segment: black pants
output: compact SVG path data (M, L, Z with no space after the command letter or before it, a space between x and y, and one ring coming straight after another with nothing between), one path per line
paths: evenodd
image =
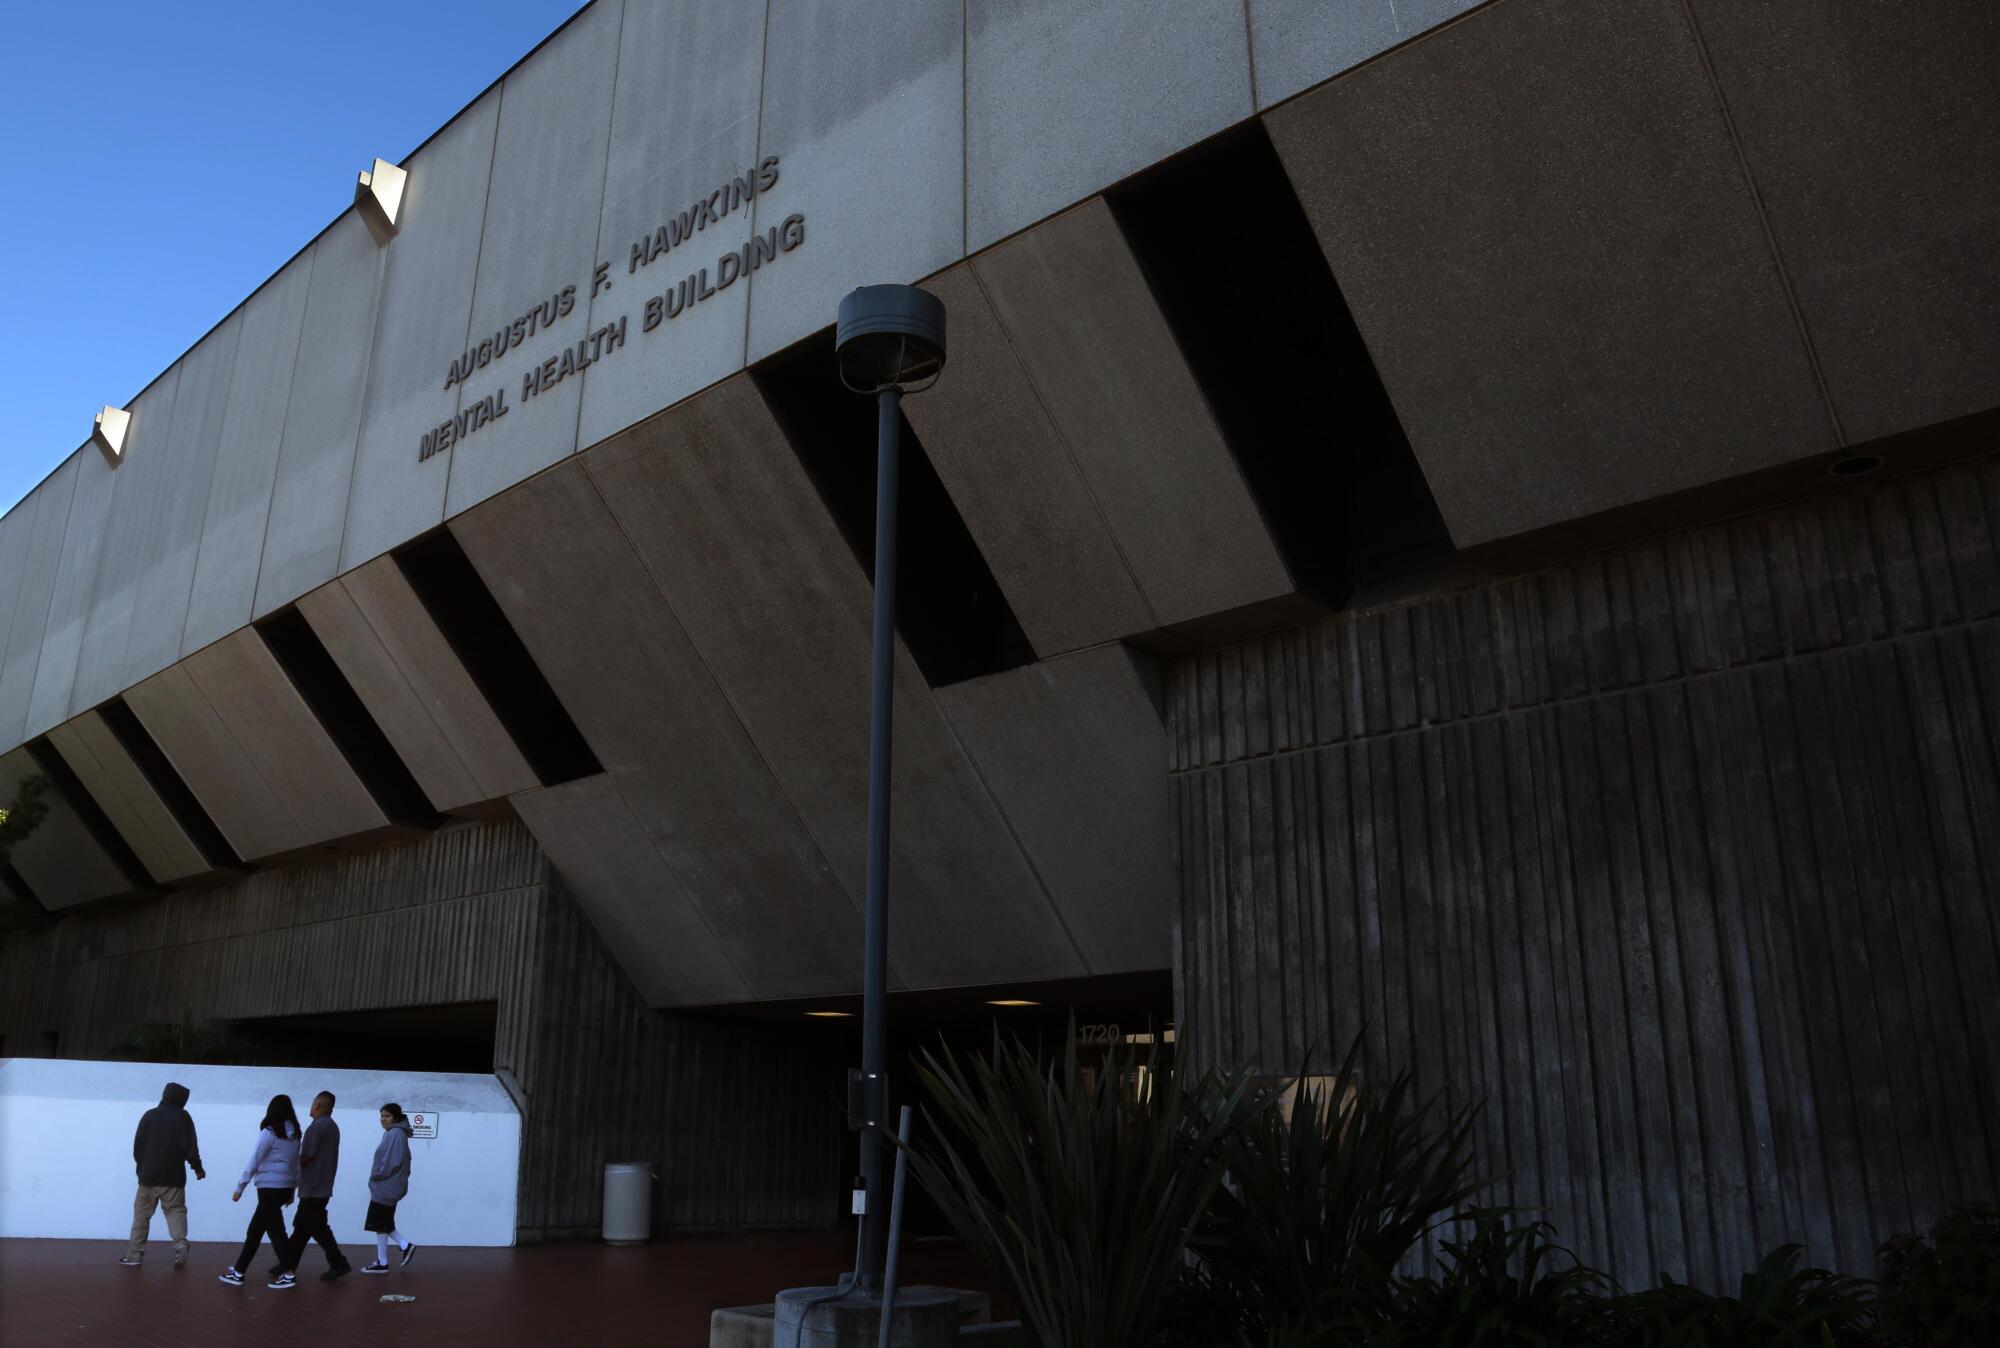
M281 1259L287 1269L295 1272L307 1246L312 1240L317 1240L331 1269L346 1269L350 1264L335 1240L327 1218L328 1198L300 1197L289 1248L281 1253Z
M241 1252L233 1266L240 1274L248 1271L263 1237L268 1233L274 1250L282 1262L289 1251L289 1237L286 1230L283 1209L293 1198L293 1189L260 1188L256 1189L257 1205L251 1218Z

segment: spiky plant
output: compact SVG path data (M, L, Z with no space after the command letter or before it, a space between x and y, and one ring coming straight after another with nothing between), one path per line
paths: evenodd
M1210 1281L1233 1289L1251 1335L1344 1329L1379 1321L1392 1303L1396 1268L1441 1218L1453 1213L1473 1192L1470 1148L1473 1110L1442 1111L1437 1100L1415 1098L1407 1072L1377 1084L1364 1078L1358 1068L1360 1041L1357 1037L1332 1079L1299 1078L1287 1106L1264 1110L1226 1138L1227 1186L1214 1200L1191 1245Z
M1094 1073L1079 1065L1072 1035L1061 1057L1046 1063L1030 1046L996 1034L990 1054L967 1058L944 1048L924 1056L919 1074L929 1093L922 1132L911 1150L912 1171L961 1237L995 1270L1022 1321L1025 1340L1036 1348L1150 1348L1156 1342L1170 1290L1182 1268L1187 1240L1219 1187L1227 1139L1245 1107L1242 1081L1209 1075L1193 1080L1163 1069L1156 1056L1112 1052Z

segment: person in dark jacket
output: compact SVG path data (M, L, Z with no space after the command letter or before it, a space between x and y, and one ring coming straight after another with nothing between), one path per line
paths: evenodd
M133 1151L138 1183L128 1247L120 1263L136 1267L141 1263L147 1243L152 1214L156 1206L164 1208L169 1232L174 1242L174 1267L184 1267L188 1251L187 1220L185 1201L186 1166L191 1165L198 1181L205 1178L194 1122L185 1108L190 1092L186 1086L170 1081L164 1088L160 1104L143 1114L135 1133Z
M247 1186L255 1185L258 1199L239 1258L218 1277L225 1284L240 1286L264 1236L268 1235L281 1263L267 1284L273 1291L292 1287L292 1275L281 1266L290 1246L282 1209L292 1204L299 1179L300 1132L294 1107L288 1095L273 1096L262 1119L253 1153L231 1198L239 1202Z
M380 1119L384 1132L373 1159L369 1180L370 1200L363 1228L376 1235L377 1261L360 1269L363 1274L384 1274L388 1272L388 1244L393 1240L400 1250L399 1266L408 1266L417 1248L399 1233L396 1223L396 1205L407 1193L411 1168L409 1141L413 1129L399 1104L387 1103L380 1108Z
M306 1247L315 1238L320 1245L329 1265L320 1280L332 1282L351 1272L351 1266L331 1231L327 1215L337 1169L340 1134L332 1115L337 1098L329 1090L317 1094L309 1107L310 1122L301 1141L298 1208L288 1249L280 1252L281 1267L277 1272L294 1276Z

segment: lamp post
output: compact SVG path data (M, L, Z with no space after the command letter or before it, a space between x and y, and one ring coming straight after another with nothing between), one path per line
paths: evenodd
M875 395L878 403L878 435L866 897L864 922L863 1051L860 1072L850 1074L850 1118L861 1126L861 1167L865 1193L858 1289L871 1296L881 1291L888 1237L890 1160L882 1132L888 1121L886 998L890 797L898 534L900 398L907 392L920 392L935 382L945 363L945 308L935 296L909 285L875 285L852 290L838 305L836 356L842 383L854 392Z

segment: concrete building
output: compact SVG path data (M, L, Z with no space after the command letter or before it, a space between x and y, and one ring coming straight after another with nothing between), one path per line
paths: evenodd
M1008 997L1098 1026L1176 1025L1183 1057L1288 1072L1351 1039L1458 1100L1482 1099L1481 1164L1621 1276L1723 1279L1784 1239L1863 1271L1878 1240L1994 1190L2000 1167L2000 457L2000 10L1976 0L1889 7L1674 0L866 0L595 0L413 153L393 231L348 211L125 407L122 454L84 445L0 522L0 788L44 774L55 808L5 871L13 925L0 941L0 1055L101 1056L149 1021L222 1021L343 1065L462 1070L463 1062L336 1062L340 1044L487 1057L522 1108L521 1235L590 1230L605 1159L657 1159L663 1230L833 1221L852 1165L835 1103L852 1027L801 1013L850 1007L858 985L864 831L873 407L836 384L829 324L853 285L921 281L949 306L952 358L937 388L907 402L891 967L910 1034L982 1022Z

